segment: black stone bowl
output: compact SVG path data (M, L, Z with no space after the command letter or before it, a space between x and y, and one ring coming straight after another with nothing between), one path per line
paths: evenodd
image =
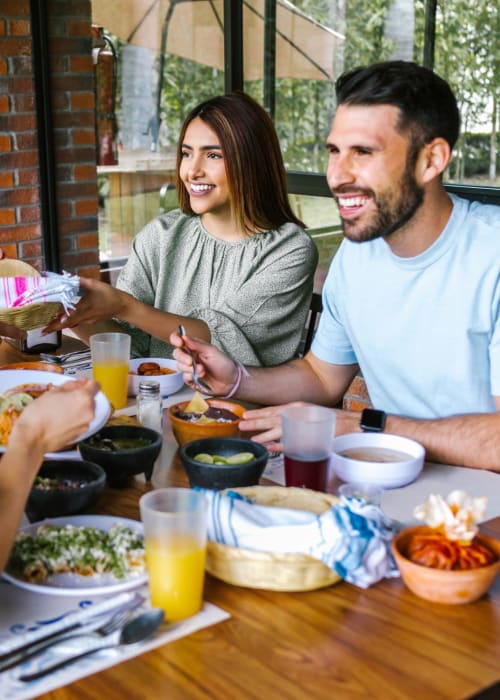
M236 438L219 438L215 437L196 440L185 444L180 449L180 457L192 488L196 486L216 490L244 486L257 485L267 463L269 454L264 446L249 440ZM254 459L246 463L233 465L211 464L195 461L194 457L201 453L226 457L243 452L250 452L254 455Z
M54 488L42 489L34 484L30 492L26 505L26 513L30 521L34 522L51 517L58 517L80 513L88 509L96 503L105 485L106 477L104 470L98 465L89 461L71 460L47 460L42 463L37 476L58 480ZM73 487L69 482L78 483Z
M148 481L151 479L154 463L160 453L162 444L162 435L154 430L139 425L110 425L103 428L93 435L78 443L78 447L83 458L98 464L103 468L106 473L108 484L114 487L125 486L130 476L143 473ZM120 445L120 441L129 440L147 440L147 444L138 447L125 449Z

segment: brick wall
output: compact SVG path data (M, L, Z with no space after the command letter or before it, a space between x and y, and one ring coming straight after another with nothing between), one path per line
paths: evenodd
M99 275L97 219L97 191L94 108L94 78L92 61L91 16L90 0L47 0L46 10L50 63L50 93L56 173L57 235L62 269L95 277ZM9 257L19 257L41 270L45 268L39 196L38 145L36 131L36 111L33 75L30 5L29 0L2 0L2 17L0 21L0 243Z
M342 405L344 409L352 411L360 411L371 406L364 378L359 373L354 379L344 395Z

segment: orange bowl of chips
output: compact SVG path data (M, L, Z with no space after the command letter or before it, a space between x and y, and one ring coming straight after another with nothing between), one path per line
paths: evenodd
M483 535L476 535L471 544L465 545L456 544L455 548L462 547L463 553L458 548L458 557L455 556L457 566L467 565L467 560L474 558L477 565L472 568L438 568L434 566L417 563L409 557L414 556L422 561L422 556L416 557L415 553L419 547L421 552L427 547L428 562L450 567L451 562L445 560L450 558L449 541L434 528L426 526L417 526L404 529L397 534L392 542L391 547L402 578L407 587L417 596L433 602L456 605L473 602L483 596L490 588L500 571L500 541ZM485 556L485 550L491 553L491 557ZM474 552L467 549L472 546L476 548Z
M167 413L175 437L179 445L183 445L194 440L211 437L239 437L239 422L246 409L240 404L220 399L205 399L196 392L193 399L172 405L168 409Z

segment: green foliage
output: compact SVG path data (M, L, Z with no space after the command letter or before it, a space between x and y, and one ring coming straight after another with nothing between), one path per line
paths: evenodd
M479 173L488 174L489 153L484 150L489 139L471 132L480 127L491 129L498 121L498 95L500 84L499 36L500 32L500 9L498 4L485 0L439 0L437 8L434 70L449 82L458 100L462 123L461 136L458 142L450 171L453 179L464 179ZM423 48L424 16L424 0L416 0L416 36L419 53L415 59L421 59ZM483 141L482 156L478 157L477 145L478 139Z
M487 178L489 170L490 148L491 135L486 133L470 133L463 136L459 145L463 151L463 172L467 178L478 176L481 178ZM500 153L500 137L497 136L497 153Z
M390 0L355 0L346 4L346 37L344 51L344 61L345 69L348 70L360 65L364 65L385 60L389 55L393 47L392 43L384 38L385 21Z
M161 102L161 119L167 126L169 142L173 144L177 143L182 124L188 113L200 102L210 97L224 93L224 74L216 69L202 65L175 55L167 54L165 63Z
M435 70L450 83L458 99L462 116L462 131L469 135L461 137L451 169L452 176L459 177L483 171L487 162L486 141L482 141L480 158L470 132L480 127L487 132L498 119L500 68L498 38L500 31L500 4L486 0L438 0L435 49ZM330 81L276 79L276 108L275 121L287 167L293 170L324 171L326 159L323 144L329 131L334 109L334 86ZM337 56L332 58L334 70L338 73L356 66L386 59L394 47L384 34L387 11L392 0L295 0L294 5L316 19L346 36ZM187 113L202 100L224 92L224 73L173 55L166 54L163 87L161 96L162 118L167 127L169 143L175 144L183 121ZM415 17L415 61L422 62L424 40L425 0L413 0ZM245 83L244 89L259 101L263 100L263 80ZM121 47L120 41L113 39L119 56Z

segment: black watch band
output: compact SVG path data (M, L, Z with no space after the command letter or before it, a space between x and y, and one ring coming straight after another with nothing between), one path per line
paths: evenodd
M361 429L365 432L383 432L385 427L386 419L386 413L381 410L367 408L362 411L360 423Z

